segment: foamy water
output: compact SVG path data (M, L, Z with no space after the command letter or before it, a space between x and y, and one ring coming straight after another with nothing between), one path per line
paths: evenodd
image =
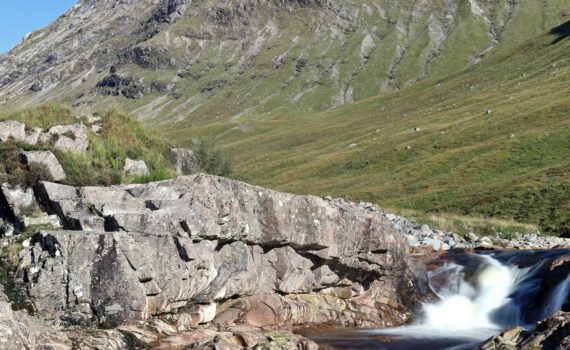
M325 334L315 337L315 340L331 344L342 349L428 349L447 350L470 349L507 327L517 325L531 327L538 321L561 309L568 298L570 290L570 274L560 282L547 298L536 300L542 281L545 266L558 257L570 252L562 251L523 252L511 252L499 253L494 256L484 255L469 255L470 261L476 261L476 269L467 272L464 266L454 263L450 263L430 273L430 281L438 281L437 286L432 286L433 291L440 297L436 302L424 304L416 321L412 325L388 329L354 330L345 331L342 335ZM379 336L388 337L389 341L374 340ZM524 268L520 267L519 260L525 260Z

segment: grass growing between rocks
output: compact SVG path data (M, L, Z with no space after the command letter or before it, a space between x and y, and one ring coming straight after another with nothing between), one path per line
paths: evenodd
M65 106L54 104L48 104L39 106L16 111L11 113L9 112L0 113L0 120L16 120L26 124L27 127L38 127L44 129L48 129L57 125L67 125L76 123L80 121L85 122L85 118L75 118L72 112L72 109Z
M90 147L87 154L63 154L59 152L58 159L63 159L62 164L70 178L69 182L75 185L97 184L106 185L127 182L132 182L132 178L124 177L123 170L126 158L137 159L143 159L149 168L148 180L160 180L174 177L173 164L170 153L171 146L154 131L144 126L132 117L118 111L110 111L99 115L102 119L101 123L102 129L101 134L90 133L89 141Z
M27 145L28 144L9 141L10 142L0 143L0 183L8 183L13 186L27 187L31 186L39 181L53 181L52 177L47 168L43 165L37 165L31 169L25 169L20 160L19 152L22 150L28 151L39 150L43 149L37 146Z
M174 177L173 164L170 153L171 145L167 142L154 130L144 126L134 118L117 110L97 114L102 119L98 123L102 128L100 134L89 131L89 148L87 153L66 153L56 150L49 144L33 146L22 143L8 142L0 146L0 154L5 158L10 160L3 163L4 168L9 167L17 179L25 180L28 172L18 171L21 167L17 158L18 149L29 150L50 150L55 154L65 171L67 178L63 183L80 186L91 185L109 185L135 181L136 182L160 180ZM57 125L68 125L81 122L88 124L86 117L75 117L72 109L63 106L53 105L46 105L0 116L0 120L15 120L25 123L28 128L40 127L45 130ZM126 158L137 159L143 159L149 168L150 173L147 177L134 179L124 176L123 169Z
M521 223L513 220L492 218L487 218L479 216L465 216L449 214L430 214L409 210L397 210L398 214L403 216L420 225L425 224L433 228L448 232L454 232L465 238L470 231L479 236L498 236L505 239L512 239L516 234L535 233L539 231L539 227L537 225Z

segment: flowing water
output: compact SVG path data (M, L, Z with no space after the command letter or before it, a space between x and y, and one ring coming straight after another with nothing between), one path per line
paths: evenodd
M538 321L565 307L570 291L570 275L567 270L563 272L567 276L561 276L554 286L548 286L553 282L544 280L545 273L554 260L566 254L570 254L570 250L546 250L540 251L497 252L479 255L463 253L454 255L452 261L429 273L430 287L439 298L438 302L424 304L417 320L408 326L388 329L342 330L334 330L313 335L313 339L322 344L327 344L339 349L409 350L413 349L440 350L470 349L507 327L516 325L530 328Z

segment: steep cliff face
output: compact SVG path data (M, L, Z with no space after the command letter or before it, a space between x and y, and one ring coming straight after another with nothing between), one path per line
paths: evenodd
M20 45L0 57L0 104L17 105L57 100L80 106L106 106L110 103L119 104L141 117L158 118L164 122L187 120L199 123L210 122L219 118L237 118L275 113L294 113L322 110L371 96L386 90L397 89L424 77L448 74L465 68L493 50L514 46L523 39L541 33L558 24L569 9L566 0L554 0L545 2L500 0L496 1L472 0L434 2L422 0L388 1L371 0L363 1L269 1L255 0L223 1L201 0L115 0L93 1L83 0L46 28L29 34Z

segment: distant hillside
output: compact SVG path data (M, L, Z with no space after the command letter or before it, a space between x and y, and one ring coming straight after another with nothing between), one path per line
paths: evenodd
M282 115L231 123L225 122L194 128L172 128L167 132L175 139L189 139L193 135L218 135L218 142L234 153L242 179L273 188L301 193L341 196L357 200L369 200L385 207L414 209L424 211L513 218L570 233L570 91L570 43L568 23L547 35L540 36L520 46L511 53L495 56L470 69L443 79L431 79L394 93L387 93L322 113Z

